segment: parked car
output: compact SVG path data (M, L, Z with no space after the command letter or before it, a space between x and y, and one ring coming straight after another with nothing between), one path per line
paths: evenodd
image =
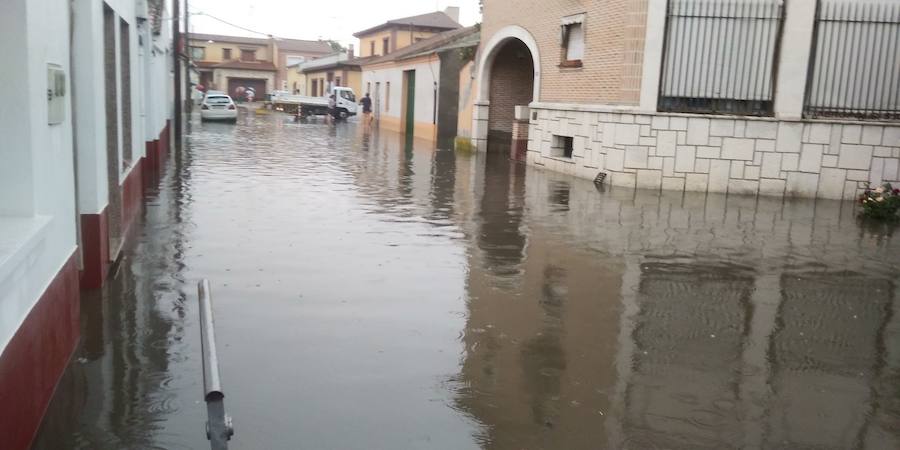
M238 113L234 102L231 97L226 94L211 94L207 93L201 104L201 121L218 120L236 122Z

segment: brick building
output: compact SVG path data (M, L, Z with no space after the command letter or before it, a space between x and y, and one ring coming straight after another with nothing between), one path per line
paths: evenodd
M641 188L852 199L868 184L900 181L900 73L895 70L900 61L895 35L900 28L900 5L889 0L744 0L740 1L712 0L484 0L482 43L472 81L477 91L472 128L472 143L482 150L510 151L534 165L592 179L603 173L612 185Z

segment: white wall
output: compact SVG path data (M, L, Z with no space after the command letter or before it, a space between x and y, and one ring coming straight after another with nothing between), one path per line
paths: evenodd
M381 83L382 106L381 117L387 116L397 120L401 119L404 87L403 82L403 71L414 70L416 74L415 105L415 121L422 123L435 123L435 92L439 87L440 61L437 55L433 55L430 61L410 64L399 63L392 67L375 69L363 68L363 77L362 90L365 91L369 83L371 83L373 97L375 93L375 86L377 82ZM385 99L387 81L391 83L391 94L389 99ZM385 110L386 100L390 102L389 110Z
M74 111L77 116L76 125L76 143L78 155L78 200L80 214L97 214L108 204L108 189L106 181L107 162L106 147L106 130L103 40L103 11L102 2L81 2L74 3L74 28L72 49L74 58L78 63L74 68L72 77L74 102Z
M4 101L0 103L0 131L3 137L3 144L0 150L3 162L0 166L0 215L30 215L33 211L33 197L32 162L29 150L31 134L30 129L30 116L24 113L18 106L29 102L30 83L37 81L29 78L25 71L6 68L0 71L0 86L18 86L6 93ZM26 61L27 50L20 38L25 35L25 1L4 2L0 23L0 54L10 61Z
M9 129L21 128L14 133L20 157L24 148L31 160L31 187L21 185L19 189L32 191L31 213L17 219L0 215L0 228L24 221L31 225L17 228L18 233L6 235L0 248L0 349L4 348L41 295L76 248L76 218L71 116L71 85L67 91L66 120L61 124L47 125L47 63L60 65L70 81L69 59L69 5L67 0L9 0L4 2L3 25L0 29L0 42L10 42L19 47L20 64L3 70L3 81L11 81L24 92L23 101L13 104L7 102L2 106L5 116L10 113L5 108L16 108L19 118L0 124L5 140ZM30 245L25 259L21 257L25 244ZM16 178L16 183L28 183L27 177ZM20 22L10 25L7 20Z

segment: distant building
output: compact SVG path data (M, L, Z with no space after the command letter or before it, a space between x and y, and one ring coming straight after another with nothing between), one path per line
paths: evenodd
M294 93L313 96L323 96L330 92L332 88L337 86L350 87L356 94L360 95L362 77L361 72L361 64L368 58L354 58L352 45L347 51L335 53L299 64L292 67L292 72L297 74L296 80L289 83Z
M460 84L468 81L459 74L471 63L478 45L480 36L478 27L468 27L440 33L386 55L365 59L362 65L363 73L362 95L370 92L373 102L373 112L380 128L411 134L421 138L451 140L457 136L460 111L470 110L471 96L464 96L461 105ZM469 122L462 127L468 129Z
M459 22L459 7L448 7L446 10L392 20L356 33L353 35L360 40L360 57L383 56L442 32L461 28Z
M0 167L0 390L0 448L22 450L29 448L53 393L79 341L80 290L101 288L128 235L129 228L141 211L144 186L154 184L169 148L174 89L172 80L173 44L165 18L172 16L162 0L126 0L110 2L51 0L4 0L0 23L0 53L16 63L0 69L0 85L8 87L0 107L0 134L3 138Z
M604 0L592 2L549 2L538 0L484 0L482 42L474 75L477 92L473 121L473 141L479 149L503 151L538 166L591 179L604 175L611 185L645 189L853 199L870 183L900 182L900 56L896 44L900 6L895 0Z
M190 37L190 46L191 56L200 75L200 84L213 89L226 91L233 96L238 87L253 88L259 97L275 90L289 90L288 66L326 55L333 51L328 42L275 38L252 38L192 33Z

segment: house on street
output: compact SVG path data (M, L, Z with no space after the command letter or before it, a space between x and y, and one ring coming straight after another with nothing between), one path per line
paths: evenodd
M141 211L143 188L157 180L169 148L173 110L173 41L165 18L172 15L171 3L161 0L80 1L50 0L6 0L0 19L0 53L17 63L0 69L0 84L11 87L0 106L0 133L4 140L0 170L0 397L0 447L12 450L29 449L53 393L80 339L80 290L101 288L128 235L129 228Z
M191 57L200 75L199 80L200 84L213 89L226 91L234 97L239 87L253 88L258 98L275 90L286 90L290 88L288 80L288 66L326 55L332 52L331 46L327 42L276 38L253 38L191 33L190 38Z
M459 22L459 7L448 7L444 11L440 11L392 20L356 33L353 35L360 40L360 57L383 56L442 32L461 28Z
M611 185L645 189L853 199L869 184L900 181L900 46L900 3L892 0L601 0L589 2L548 2L536 0L484 0L482 40L473 79L477 92L473 114L472 143L483 151L503 151L530 164L591 179L602 177Z
M421 138L451 140L458 134L459 111L469 109L465 104L460 105L460 94L461 72L473 58L479 41L480 32L477 26L444 31L384 55L366 58L362 63L362 94L370 93L373 101L373 113L380 128L411 134ZM468 122L462 128L468 130Z
M315 96L323 96L331 92L332 88L340 86L349 87L359 96L361 92L361 64L367 58L356 58L353 54L352 45L347 51L335 53L294 66L293 71L297 73L300 94Z

